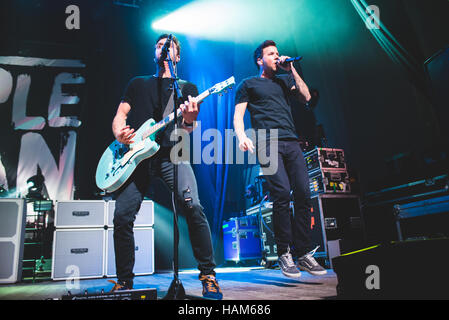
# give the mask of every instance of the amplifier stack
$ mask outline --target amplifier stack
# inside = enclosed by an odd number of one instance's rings
[[[55,220],[55,228],[53,244],[52,275],[53,280],[97,278],[115,276],[115,261],[113,235],[113,218],[115,207],[115,201],[91,200],[79,200],[75,201],[56,201]],[[154,202],[145,200],[142,204],[141,208],[137,215],[134,225],[135,246],[136,254],[134,271],[136,275],[154,274]]]
[[[345,160],[344,152],[342,149],[320,148],[316,148],[304,154],[306,164],[310,182],[310,189],[312,197],[316,196],[323,193],[337,193],[344,194],[351,193],[351,189],[349,177]]]
[[[350,179],[343,149],[325,148],[316,148],[304,154],[304,156],[309,176],[312,204],[312,212],[319,213],[317,217],[321,218],[324,242],[328,248],[323,248],[330,259],[340,254],[363,246],[365,238],[364,222],[362,216],[360,200],[358,195],[352,194]]]

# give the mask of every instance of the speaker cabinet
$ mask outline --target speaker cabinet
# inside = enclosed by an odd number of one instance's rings
[[[22,272],[22,264],[24,243],[26,216],[26,210],[25,199],[0,199],[0,279],[0,283],[14,283],[21,280]]]
[[[106,202],[101,200],[78,200],[74,201],[59,201],[56,203],[55,218],[55,228],[80,228],[93,227],[100,228],[105,225],[106,209]]]
[[[56,229],[54,235],[53,251],[52,280],[97,278],[105,276],[116,276],[115,257],[113,237],[113,221],[115,206],[115,201],[91,200],[79,200],[75,201],[62,201],[56,203],[55,222]],[[154,273],[154,231],[152,227],[154,223],[154,202],[147,200],[142,202],[134,224],[135,248],[135,264],[133,272],[137,275],[145,275]]]
[[[53,256],[52,267],[52,279],[57,280],[83,278],[97,278],[103,276],[104,264],[105,236],[106,231],[102,228],[94,228],[90,229],[57,229],[54,234]]]
[[[134,228],[135,248],[135,263],[133,271],[135,275],[146,275],[154,273],[154,232],[153,228]],[[115,257],[113,235],[114,230],[109,228],[106,232],[107,236],[106,253],[106,261],[105,276],[112,277],[116,276]]]
[[[342,253],[353,251],[364,247],[365,239],[364,224],[361,213],[359,196],[354,195],[332,194],[322,194],[312,199],[312,206],[313,210],[312,215],[317,226],[321,226],[323,234],[322,238],[317,237],[318,233],[312,231],[312,240],[317,243],[326,247],[328,241],[341,240],[339,244]],[[318,239],[323,239],[323,242],[317,242]],[[322,220],[318,223],[318,219]]]
[[[140,209],[136,216],[136,219],[134,223],[134,227],[148,227],[154,225],[154,202],[150,200],[144,200],[141,205]],[[107,221],[107,227],[113,227],[113,221],[116,201],[114,200],[112,201],[108,201],[106,205],[108,214]]]

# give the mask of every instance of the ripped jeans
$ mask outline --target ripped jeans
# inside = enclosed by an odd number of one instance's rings
[[[169,149],[161,149],[155,156],[142,162],[125,184],[117,191],[114,218],[114,244],[117,274],[118,280],[129,281],[134,278],[133,269],[135,261],[135,249],[133,229],[135,219],[152,178],[161,177],[172,191],[173,190],[174,178],[174,166],[169,157]],[[177,194],[179,206],[185,215],[194,256],[198,263],[198,268],[202,275],[214,275],[215,261],[209,224],[199,200],[196,180],[190,164],[183,163],[178,165],[178,189]]]

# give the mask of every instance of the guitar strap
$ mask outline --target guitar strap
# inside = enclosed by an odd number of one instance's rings
[[[174,102],[174,90],[172,90],[171,94],[164,111],[162,117],[162,119],[164,119],[170,114],[173,112]],[[178,84],[181,91],[182,91],[183,88],[186,82],[187,81],[182,80],[178,80]],[[178,126],[181,122],[183,117],[179,117],[178,120]],[[160,132],[162,132],[166,130],[168,128],[165,128],[165,129]]]
[[[168,102],[166,106],[162,117],[163,119],[173,112],[174,102],[174,91],[172,91],[171,95]],[[179,79],[178,84],[179,85],[181,92],[183,88],[186,82],[187,81],[181,80],[180,81]]]

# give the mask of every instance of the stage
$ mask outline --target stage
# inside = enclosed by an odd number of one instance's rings
[[[336,299],[337,276],[330,268],[326,275],[317,277],[304,272],[298,280],[286,278],[279,269],[266,269],[262,267],[239,267],[235,268],[216,268],[217,278],[224,296],[222,300],[319,300]],[[0,300],[35,300],[58,299],[67,294],[66,281],[46,281],[33,283],[20,283],[9,285],[0,285]],[[173,273],[165,272],[146,276],[139,276],[135,277],[134,289],[157,288],[158,299],[162,299],[165,295],[173,278]],[[180,270],[179,276],[187,295],[202,297],[202,287],[198,277],[198,270]],[[72,294],[82,293],[86,290],[90,293],[99,293],[103,288],[106,293],[112,288],[113,284],[106,281],[113,278],[104,278],[100,279],[92,279],[80,280],[79,289],[70,289]]]
[[[68,294],[110,292],[117,272],[123,280],[136,273],[134,289],[157,289],[157,301],[167,296],[176,265],[187,296],[203,297],[197,264],[206,275],[214,269],[226,304],[264,300],[263,304],[332,303],[336,300],[427,299],[448,299],[449,275],[443,268],[449,257],[449,125],[449,50],[449,1],[376,0],[374,4],[361,0],[242,1],[232,0],[124,0],[102,1],[74,0],[1,0],[0,5],[0,257],[0,302],[57,300]],[[288,278],[270,264],[288,250],[300,257],[301,267],[319,274],[321,266],[329,267],[325,276],[314,276],[304,271],[299,279]],[[282,264],[285,272],[297,272],[290,263]],[[207,287],[210,293],[217,292],[210,278]],[[324,308],[308,308],[322,317]],[[80,281],[66,281],[66,277],[79,277]],[[426,265],[436,266],[425,273]],[[443,273],[437,269],[442,260]]]

